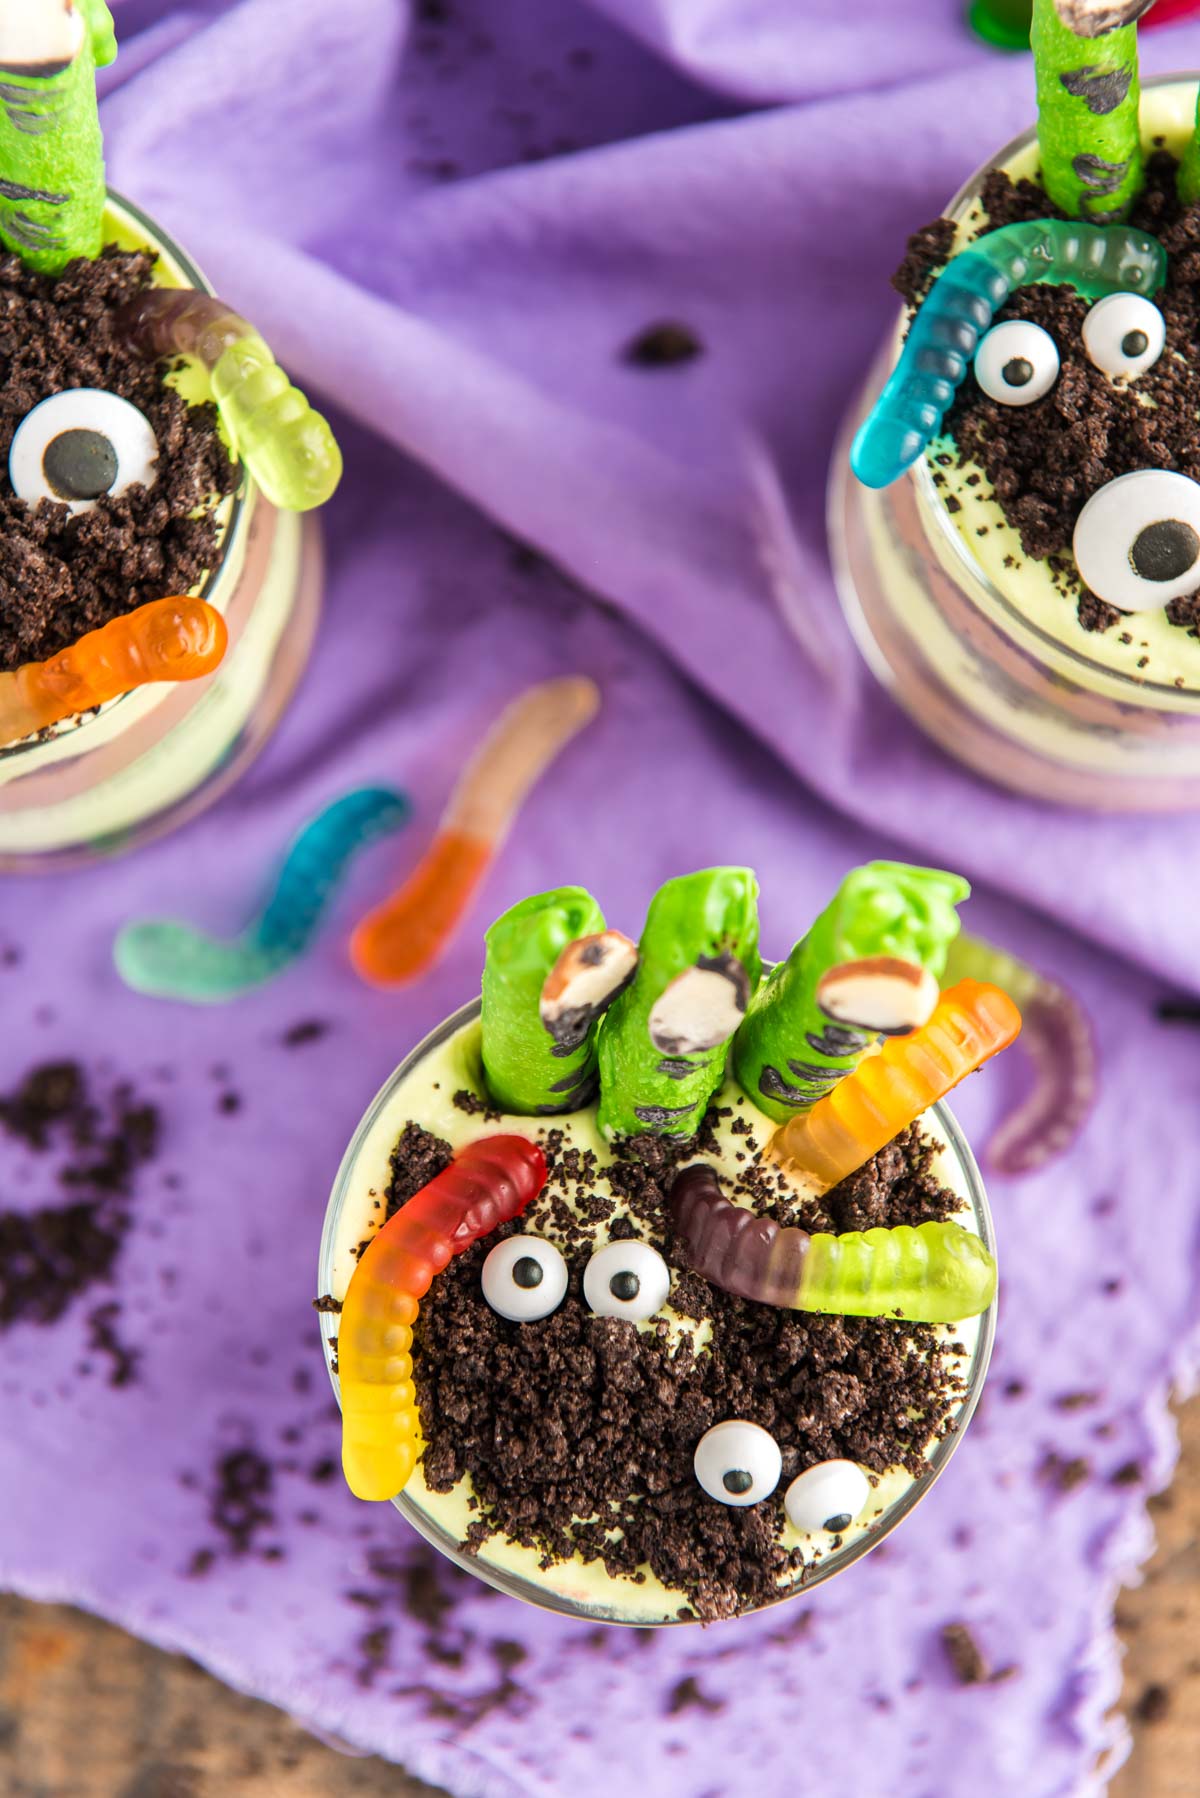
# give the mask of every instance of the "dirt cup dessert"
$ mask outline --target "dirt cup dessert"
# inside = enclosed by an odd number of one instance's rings
[[[291,385],[254,329],[216,299],[189,260],[149,218],[105,188],[94,71],[116,54],[111,18],[102,0],[0,0],[0,869],[39,868],[111,852],[173,823],[216,796],[266,738],[304,666],[319,604],[321,555],[314,525],[300,516],[333,493],[342,464],[329,427]]]
[[[900,702],[950,752],[993,779],[1043,798],[1108,808],[1168,809],[1200,804],[1200,212],[1196,78],[1165,79],[1139,93],[1136,17],[1146,6],[1118,0],[1036,0],[1033,29],[1039,124],[974,175],[941,219],[916,234],[895,281],[910,308],[872,371],[853,444],[835,458],[830,536],[843,602],[864,654]]]
[[[732,1617],[787,1598],[859,1557],[913,1507],[948,1458],[977,1399],[990,1350],[995,1274],[986,1201],[971,1154],[939,1098],[1017,1034],[1020,1016],[1003,992],[972,979],[938,991],[966,883],[940,871],[877,862],[853,871],[786,961],[764,972],[758,949],[757,881],[747,868],[715,868],[668,881],[654,898],[638,945],[609,925],[588,892],[568,887],[521,901],[488,930],[482,994],[410,1054],[376,1099],[348,1150],[326,1215],[318,1306],[343,1415],[343,1470],[357,1496],[394,1503],[441,1551],[494,1585],[549,1609],[640,1626]]]

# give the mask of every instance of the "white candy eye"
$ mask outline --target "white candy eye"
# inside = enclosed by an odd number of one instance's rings
[[[795,1478],[788,1487],[784,1501],[788,1519],[796,1529],[806,1533],[827,1532],[837,1535],[847,1529],[864,1508],[870,1495],[869,1481],[859,1465],[846,1460],[835,1459],[810,1467]]]
[[[592,1255],[584,1271],[583,1294],[592,1311],[601,1316],[621,1317],[636,1322],[649,1318],[662,1307],[670,1291],[670,1271],[661,1254],[646,1242],[631,1239],[611,1242]]]
[[[1007,320],[991,328],[979,343],[973,365],[976,379],[985,393],[1003,405],[1024,406],[1041,399],[1053,386],[1058,376],[1060,364],[1058,349],[1052,337],[1041,327],[1027,320]]]
[[[694,1458],[694,1471],[699,1484],[709,1497],[731,1506],[750,1506],[768,1498],[777,1486],[782,1470],[781,1452],[770,1433],[754,1423],[740,1420],[728,1420],[709,1429],[698,1444]]]
[[[1153,365],[1161,355],[1165,344],[1165,322],[1159,309],[1145,297],[1131,293],[1115,293],[1107,296],[1091,307],[1082,325],[1082,339],[1088,355],[1094,365],[1110,376],[1132,381]]]
[[[157,473],[158,443],[153,429],[139,409],[119,396],[99,388],[67,389],[44,400],[26,415],[13,437],[9,457],[9,477],[16,496],[32,506],[43,499],[68,504],[73,515],[90,511],[101,494],[119,495],[134,484],[152,485]]]
[[[549,1315],[559,1307],[567,1291],[568,1270],[560,1250],[547,1240],[529,1235],[514,1235],[497,1244],[489,1253],[483,1265],[481,1281],[484,1298],[492,1310],[508,1320],[522,1322],[538,1320]]]
[[[1126,612],[1150,611],[1200,590],[1200,485],[1179,473],[1162,470],[1141,470],[1109,481],[1087,501],[1074,527],[1073,548],[1077,569],[1086,586],[1101,599]]]

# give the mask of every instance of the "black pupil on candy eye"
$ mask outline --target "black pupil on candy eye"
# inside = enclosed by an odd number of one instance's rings
[[[824,1524],[824,1528],[828,1533],[839,1534],[849,1528],[852,1519],[849,1513],[842,1513],[827,1519]]]
[[[609,1283],[609,1290],[613,1297],[620,1301],[628,1302],[637,1297],[640,1289],[640,1280],[634,1272],[622,1271],[612,1276]]]
[[[112,444],[102,433],[87,429],[70,429],[61,433],[48,443],[43,453],[43,472],[49,486],[62,498],[68,500],[90,500],[108,492],[118,476],[118,460]]]
[[[512,1277],[515,1285],[523,1289],[533,1289],[542,1283],[544,1271],[539,1261],[530,1256],[523,1256],[514,1263]]]
[[[753,1478],[750,1472],[738,1468],[725,1473],[723,1477],[723,1485],[728,1492],[733,1495],[741,1495],[750,1490],[753,1484]]]
[[[1121,345],[1122,353],[1129,358],[1134,359],[1144,354],[1149,344],[1149,339],[1145,332],[1136,329],[1127,333],[1123,339]]]
[[[1174,518],[1152,523],[1139,532],[1130,551],[1130,560],[1137,574],[1143,579],[1154,582],[1173,581],[1190,570],[1200,555],[1200,536],[1185,522]]]
[[[1034,371],[1032,363],[1024,357],[1014,357],[1005,364],[1002,372],[1005,383],[1012,387],[1020,387],[1026,385],[1033,377]]]

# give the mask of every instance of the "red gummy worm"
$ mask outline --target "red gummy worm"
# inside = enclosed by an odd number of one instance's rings
[[[518,1217],[546,1182],[546,1160],[539,1145],[516,1134],[491,1136],[472,1143],[386,1222],[365,1249],[347,1289],[338,1329],[338,1362],[343,1414],[343,1468],[352,1492],[363,1499],[389,1499],[404,1487],[421,1451],[410,1350],[419,1301],[450,1260],[501,1225]]]

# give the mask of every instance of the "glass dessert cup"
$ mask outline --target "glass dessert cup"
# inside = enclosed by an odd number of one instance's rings
[[[195,591],[224,615],[230,643],[218,670],[199,681],[143,687],[0,750],[0,872],[36,872],[89,863],[121,852],[188,820],[220,796],[267,741],[305,668],[316,627],[323,581],[321,541],[314,517],[277,510],[247,474],[237,492],[220,504],[221,557]],[[156,284],[212,293],[209,284],[177,245],[139,209],[110,191],[105,217],[105,241],[124,249],[157,251]],[[196,364],[171,379],[192,402],[210,398],[207,376]]]
[[[1196,642],[1158,613],[1127,615],[1128,649],[1114,649],[1117,630],[1092,638],[1075,628],[1070,602],[1054,595],[1063,627],[1058,630],[1048,581],[1038,580],[1036,603],[1018,603],[1013,578],[975,552],[963,527],[975,528],[974,518],[953,522],[925,456],[888,488],[869,490],[850,473],[849,445],[895,363],[903,318],[884,342],[834,453],[828,500],[829,545],[841,604],[864,660],[900,705],[951,755],[994,781],[1035,798],[1108,810],[1179,810],[1200,805],[1200,664]],[[1194,128],[1198,77],[1158,78],[1145,83],[1141,114],[1142,138],[1180,155]],[[1016,177],[1033,175],[1039,160],[1032,128],[972,175],[946,210],[960,224],[978,203],[984,177],[998,166]],[[1141,678],[1136,667],[1147,623],[1183,671],[1166,678]]]
[[[355,1264],[352,1250],[369,1231],[378,1200],[388,1184],[390,1151],[411,1116],[436,1130],[428,1105],[447,1106],[455,1083],[482,1090],[479,1044],[480,1000],[472,1001],[444,1021],[405,1057],[368,1108],[342,1161],[326,1212],[320,1252],[319,1293],[342,1298]],[[646,1568],[645,1584],[607,1575],[600,1563],[565,1562],[541,1571],[538,1553],[496,1536],[474,1554],[465,1553],[461,1540],[471,1515],[462,1483],[449,1494],[430,1493],[418,1467],[405,1489],[391,1503],[422,1537],[457,1566],[503,1592],[550,1611],[596,1622],[651,1628],[695,1620],[676,1615],[683,1595],[662,1586]],[[769,1601],[771,1605],[796,1597],[862,1558],[915,1508],[952,1456],[982,1392],[994,1336],[995,1303],[981,1316],[946,1331],[967,1350],[957,1367],[963,1387],[950,1430],[926,1452],[928,1471],[916,1482],[906,1473],[885,1474],[860,1519],[841,1536],[842,1547],[826,1550]],[[947,1106],[939,1102],[924,1119],[945,1149],[934,1165],[936,1174],[962,1198],[966,1209],[956,1217],[994,1252],[991,1216],[982,1179],[970,1149]],[[570,1118],[493,1117],[485,1123],[472,1118],[470,1135],[563,1126]],[[341,1403],[332,1345],[338,1330],[337,1313],[322,1312],[321,1325],[327,1368]],[[422,1083],[436,1071],[441,1077],[438,1100]],[[788,1525],[785,1540],[806,1541]],[[464,1114],[451,1112],[461,1127]]]

